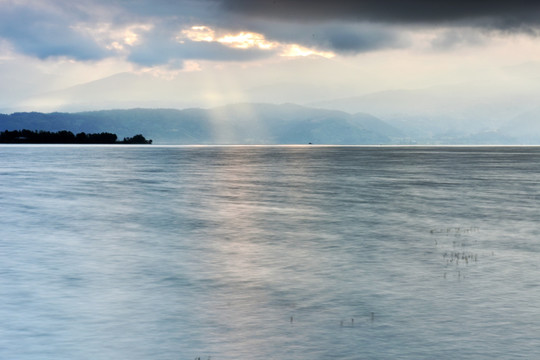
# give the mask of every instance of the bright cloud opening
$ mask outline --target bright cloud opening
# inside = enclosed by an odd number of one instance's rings
[[[336,55],[332,52],[324,52],[318,51],[301,46],[297,44],[293,44],[281,43],[267,40],[263,34],[251,32],[242,32],[235,34],[227,34],[216,37],[216,31],[206,26],[199,25],[183,30],[177,38],[180,43],[184,43],[185,39],[197,42],[217,42],[226,46],[239,49],[257,48],[263,50],[280,49],[280,56],[291,57],[303,57],[315,55],[327,58],[331,58]]]
[[[246,32],[242,32],[236,35],[226,35],[220,38],[216,39],[216,41],[229,46],[236,48],[246,49],[248,48],[257,47],[261,49],[271,49],[277,47],[279,44],[275,42],[268,42],[262,34]]]
[[[311,49],[296,44],[292,44],[285,47],[283,53],[282,51],[281,56],[288,57],[304,57],[314,55],[323,57],[328,58],[332,58],[336,56],[333,52],[326,52],[318,51]]]
[[[199,42],[211,42],[215,41],[215,31],[210,28],[206,26],[193,26],[189,29],[182,30],[181,35],[176,38],[181,43],[183,43],[183,39],[188,39],[192,41]]]
[[[115,50],[120,51],[124,50],[126,46],[135,46],[139,41],[140,33],[150,31],[154,26],[147,24],[136,24],[127,26],[123,28],[115,28],[112,24],[106,23],[102,23],[97,25],[80,24],[72,27],[74,29],[80,32],[85,33],[92,37],[97,42],[109,50]]]

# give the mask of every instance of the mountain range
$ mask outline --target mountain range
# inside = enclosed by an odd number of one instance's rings
[[[370,144],[395,143],[402,135],[399,130],[372,116],[360,113],[353,115],[341,111],[316,109],[290,104],[277,105],[269,104],[236,104],[207,109],[194,108],[181,110],[169,109],[146,109],[112,110],[71,113],[42,113],[34,112],[0,115],[0,129],[7,130],[26,129],[52,131],[68,130],[74,133],[85,132],[89,133],[109,132],[116,133],[121,138],[136,133],[140,133],[153,140],[155,144],[352,144]]]
[[[185,144],[245,143],[250,144],[308,143],[345,144],[540,144],[540,63],[530,63],[499,69],[491,76],[466,82],[419,88],[388,89],[384,84],[380,84],[381,91],[364,92],[363,78],[370,75],[349,69],[353,80],[347,84],[332,82],[329,63],[315,64],[307,58],[297,64],[296,70],[300,75],[286,83],[273,76],[282,72],[281,63],[264,72],[252,67],[233,75],[221,70],[182,72],[169,78],[149,73],[121,73],[77,85],[45,92],[39,86],[15,81],[13,86],[0,88],[0,113],[11,114],[0,116],[0,130],[19,129],[58,131],[115,132],[121,137],[141,133],[158,143]],[[309,73],[330,74],[324,85],[309,82]],[[0,77],[12,84],[7,71]],[[17,111],[41,111],[23,114]],[[127,110],[105,110],[101,109],[131,109]]]
[[[408,119],[405,115],[393,117],[386,114],[385,120],[363,112],[350,113],[338,110],[287,104],[242,103],[205,109],[199,108],[179,109],[154,109],[104,110],[69,113],[65,112],[44,113],[38,112],[21,112],[9,114],[0,114],[0,130],[19,130],[23,129],[51,131],[67,130],[76,133],[82,132],[91,133],[109,132],[116,133],[120,138],[140,133],[157,144],[328,144],[345,145],[380,144],[540,144],[540,125],[534,121],[540,114],[540,108],[535,108],[494,128],[458,126],[452,117],[446,123],[439,118],[431,125],[429,114]],[[394,94],[381,94],[383,99]],[[358,107],[362,107],[362,101],[357,99]],[[348,99],[349,103],[355,105],[355,100]],[[378,110],[372,106],[371,110]]]

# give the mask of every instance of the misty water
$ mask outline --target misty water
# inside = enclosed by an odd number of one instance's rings
[[[107,146],[0,146],[0,359],[370,359],[540,358],[540,147],[387,147],[249,146],[211,147]]]

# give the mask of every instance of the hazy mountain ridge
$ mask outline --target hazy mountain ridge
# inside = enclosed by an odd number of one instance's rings
[[[139,133],[159,144],[304,144],[308,143],[321,144],[370,144],[395,143],[401,131],[368,114],[353,115],[340,111],[315,109],[292,104],[275,105],[271,104],[238,104],[207,109],[196,108],[183,110],[167,109],[149,109],[107,110],[73,113],[14,113],[10,115],[0,115],[0,128],[4,130],[24,129],[54,131],[65,130],[76,132],[98,132],[105,131],[117,133],[121,137]]]
[[[540,112],[536,102],[540,94],[540,79],[532,78],[522,83],[520,79],[509,78],[504,82],[475,82],[416,89],[383,91],[360,96],[334,99],[309,103],[313,107],[339,110],[352,113],[359,111],[367,112],[381,119],[392,126],[399,129],[407,137],[419,143],[452,144],[540,144]]]
[[[229,73],[215,69],[205,75],[201,71],[181,72],[170,78],[150,73],[119,73],[100,79],[44,93],[38,88],[19,101],[8,101],[11,97],[6,93],[0,104],[5,103],[4,112],[8,113],[19,110],[62,111],[61,113],[20,113],[5,123],[11,122],[16,118],[25,118],[31,129],[85,129],[89,132],[113,131],[125,137],[140,132],[160,143],[189,144],[243,143],[250,144],[302,143],[359,144],[540,144],[540,111],[537,106],[540,90],[540,63],[533,63],[502,69],[492,76],[460,83],[434,85],[429,87],[388,89],[374,92],[363,92],[361,82],[348,86],[336,81],[330,81],[323,87],[308,76],[302,81],[277,81],[273,73],[282,71],[283,63],[274,64],[271,72],[262,72],[257,68],[244,69],[239,76],[231,77]],[[321,73],[332,61],[315,66],[312,59],[304,59],[297,63],[296,72],[304,74]],[[132,109],[128,110],[98,110],[115,108]]]
[[[410,119],[406,116],[385,121],[366,113],[351,114],[343,111],[315,108],[291,104],[242,103],[217,107],[209,109],[193,108],[181,110],[173,109],[152,109],[106,110],[71,113],[44,113],[34,112],[6,115],[0,114],[0,130],[18,130],[22,129],[54,131],[66,130],[74,132],[112,132],[118,134],[120,138],[140,133],[157,144],[333,144],[341,145],[383,144],[540,144],[540,126],[531,126],[530,119],[538,113],[537,109],[523,119],[518,117],[498,128],[465,131],[458,126],[452,126],[452,119],[434,124],[437,120],[427,116]],[[516,125],[521,128],[526,127],[532,131],[516,130]]]

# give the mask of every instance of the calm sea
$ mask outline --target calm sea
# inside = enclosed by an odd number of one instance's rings
[[[305,146],[262,147],[58,146],[0,146],[0,359],[8,359],[330,359],[540,359],[540,147],[327,147]]]

